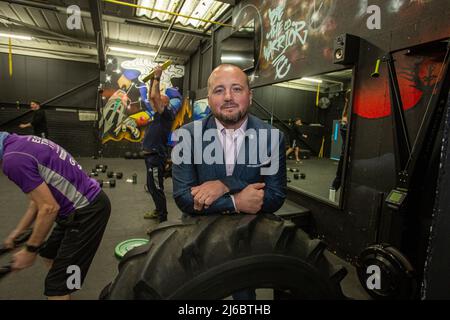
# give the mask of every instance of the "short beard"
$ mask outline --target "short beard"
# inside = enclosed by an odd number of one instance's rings
[[[225,115],[219,112],[217,113],[213,113],[216,119],[217,119],[224,124],[229,125],[233,125],[238,123],[247,115],[247,111],[240,111],[236,114],[232,115]]]

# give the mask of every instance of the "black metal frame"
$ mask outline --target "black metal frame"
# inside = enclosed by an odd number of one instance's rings
[[[101,4],[99,0],[89,0],[89,4],[94,31],[96,36],[96,40],[98,56],[98,62],[100,71],[105,71],[106,67],[106,62],[105,64],[106,59],[105,42],[102,21],[102,13]]]
[[[407,184],[404,171],[409,158],[411,155],[411,144],[409,140],[408,128],[407,128],[399,86],[395,68],[395,62],[390,52],[382,60],[386,63],[388,71],[392,116],[394,140],[394,146],[398,183],[400,187],[406,188]]]
[[[425,191],[423,185],[433,185],[437,179],[436,174],[430,175],[438,164],[436,150],[440,150],[441,140],[438,132],[442,129],[445,109],[445,103],[450,85],[450,41],[447,47],[446,60],[443,61],[442,78],[436,80],[436,85],[431,96],[420,127],[413,145],[409,143],[408,129],[405,121],[398,83],[396,76],[394,62],[390,53],[384,59],[388,67],[393,126],[394,149],[396,164],[397,184],[396,189],[404,191],[407,195],[403,205],[397,208],[391,208],[388,213],[391,221],[388,225],[389,238],[385,239],[402,251],[417,270],[417,276],[420,280],[422,275],[425,255],[423,242],[428,233],[421,225],[427,224],[428,218],[422,211],[431,212],[434,205],[434,197],[430,197]],[[377,234],[383,231],[378,230]]]

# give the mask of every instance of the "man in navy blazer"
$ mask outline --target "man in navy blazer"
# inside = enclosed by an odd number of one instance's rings
[[[253,115],[247,113],[252,100],[252,94],[246,74],[238,66],[223,64],[214,69],[208,80],[208,103],[212,112],[207,118],[187,124],[176,132],[177,143],[172,152],[173,195],[177,205],[183,213],[191,215],[221,213],[225,214],[236,213],[256,214],[261,212],[273,213],[281,207],[286,197],[286,170],[284,137],[282,133]]]

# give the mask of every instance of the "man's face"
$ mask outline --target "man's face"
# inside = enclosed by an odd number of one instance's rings
[[[212,72],[209,80],[208,97],[208,103],[215,117],[224,124],[232,125],[236,124],[246,116],[252,97],[252,93],[247,83],[247,78],[244,72],[237,67],[229,66],[222,66]]]
[[[297,120],[296,120],[295,124],[299,126],[303,124],[302,123],[300,119],[299,119]]]
[[[30,106],[32,110],[36,110],[39,109],[39,104],[35,103],[36,102],[32,102],[31,101]]]

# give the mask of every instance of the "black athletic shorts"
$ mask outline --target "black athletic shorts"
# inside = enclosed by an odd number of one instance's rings
[[[100,243],[110,215],[111,207],[109,199],[105,193],[101,191],[91,204],[75,211],[67,219],[57,219],[56,224],[51,234],[39,251],[41,257],[53,260],[53,264],[45,280],[45,289],[44,294],[47,296],[60,296],[69,294],[79,289],[76,284],[83,284],[86,275]],[[73,275],[80,274],[80,281],[73,281]],[[79,271],[74,271],[77,266]]]
[[[308,150],[312,149],[301,139],[294,139],[292,143],[292,148],[294,148],[298,147],[302,150],[308,149]]]

